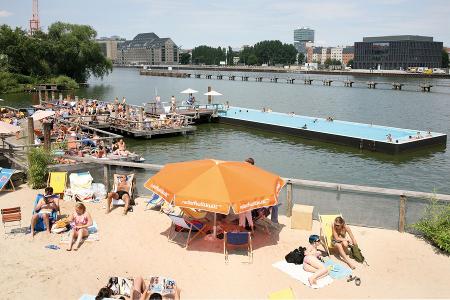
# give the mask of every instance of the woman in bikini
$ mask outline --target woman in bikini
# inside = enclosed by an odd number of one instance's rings
[[[348,255],[349,251],[348,249],[349,245],[357,245],[357,242],[349,226],[345,222],[345,220],[341,217],[336,217],[336,218],[332,226],[333,235],[332,240],[332,244],[337,248],[339,253],[342,260],[348,264],[351,269],[355,269],[355,265],[351,261]],[[348,232],[349,240],[346,236]]]
[[[320,237],[317,235],[311,235],[309,238],[309,242],[310,244],[304,252],[305,256],[303,262],[303,267],[305,271],[310,272],[314,274],[308,278],[309,284],[312,285],[317,284],[317,279],[324,277],[328,274],[328,269],[324,266],[320,260],[321,258],[321,252],[317,248],[320,244]]]
[[[93,222],[91,216],[86,210],[85,204],[80,203],[75,204],[75,212],[69,217],[69,221],[71,225],[72,229],[70,233],[69,242],[69,246],[66,251],[71,251],[73,246],[75,251],[78,250],[82,239],[87,237],[89,234],[88,227],[92,226]],[[76,238],[76,243],[75,241]]]

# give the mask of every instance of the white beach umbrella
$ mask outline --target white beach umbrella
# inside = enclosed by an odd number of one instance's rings
[[[7,122],[0,121],[0,134],[10,134],[15,133],[22,130],[22,128],[21,127],[6,123]]]
[[[211,91],[204,94],[204,95],[209,96],[221,96],[222,94],[213,90],[211,90]]]
[[[199,92],[193,89],[189,88],[185,90],[184,90],[181,92],[179,93],[186,94],[191,94]]]
[[[51,111],[39,110],[32,115],[33,120],[35,121],[43,119],[54,115],[55,113],[55,111]]]

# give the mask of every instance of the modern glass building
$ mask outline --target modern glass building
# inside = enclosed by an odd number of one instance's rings
[[[354,47],[354,68],[359,69],[380,69],[384,70],[397,69],[402,69],[406,70],[409,67],[418,67],[441,68],[443,43],[433,41],[433,37],[409,35],[400,35],[396,36],[364,37],[362,42],[355,42]]]
[[[314,30],[309,28],[301,27],[303,28],[295,29],[294,32],[294,42],[314,42]]]

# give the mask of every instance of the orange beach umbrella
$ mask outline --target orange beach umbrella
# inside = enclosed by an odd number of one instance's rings
[[[167,201],[177,206],[203,210],[217,213],[228,214],[231,207],[235,213],[239,213],[262,207],[275,205],[278,201],[278,195],[285,183],[281,177],[245,162],[224,161],[209,159],[167,164],[144,184],[146,188],[159,195]]]

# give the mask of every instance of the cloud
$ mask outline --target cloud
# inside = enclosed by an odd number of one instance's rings
[[[0,10],[0,17],[8,17],[12,15],[12,13],[8,11],[4,10]]]

